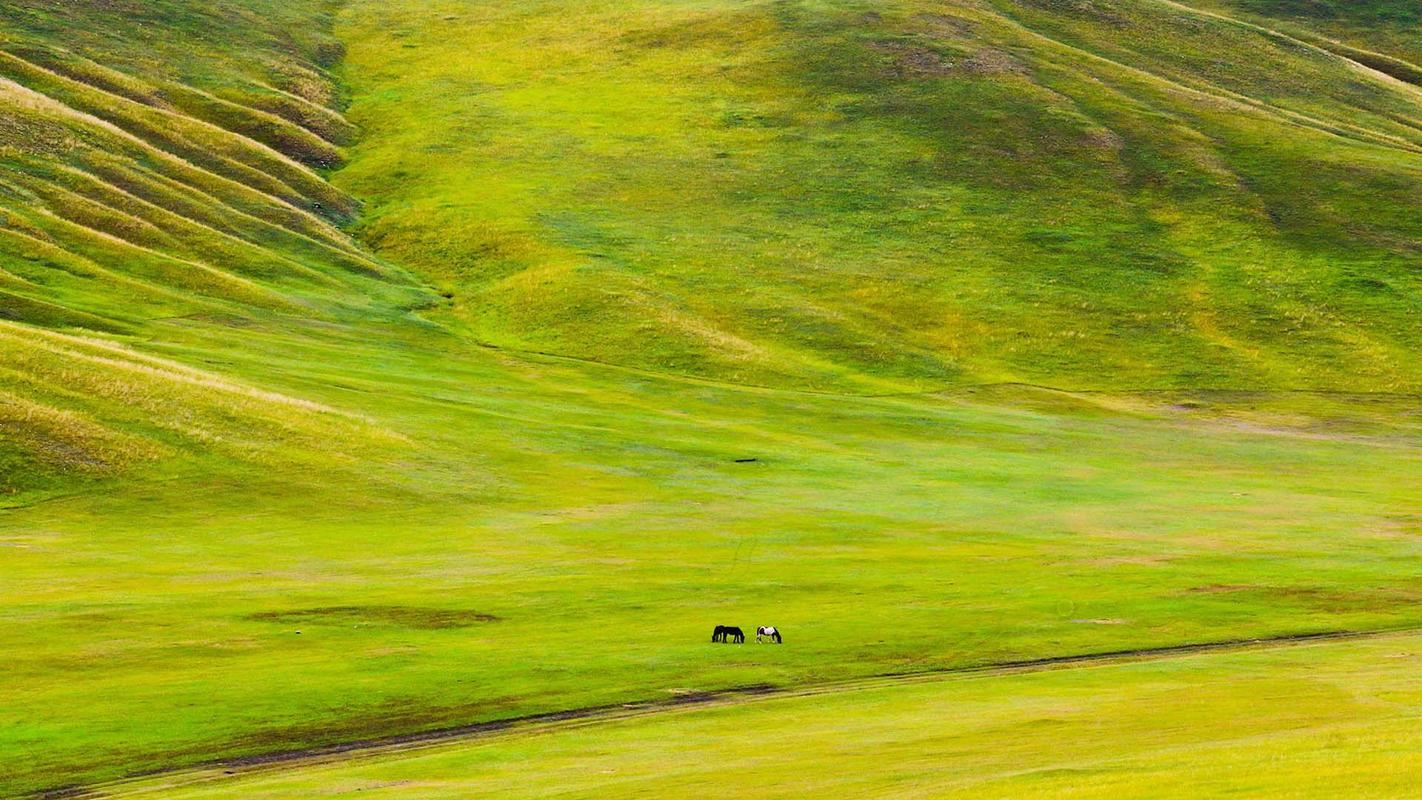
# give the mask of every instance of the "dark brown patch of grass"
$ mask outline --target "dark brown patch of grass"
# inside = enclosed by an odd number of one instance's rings
[[[318,625],[377,624],[424,630],[464,628],[499,620],[497,616],[468,609],[454,609],[391,605],[349,605],[262,612],[247,616],[251,620],[286,624],[297,623]]]

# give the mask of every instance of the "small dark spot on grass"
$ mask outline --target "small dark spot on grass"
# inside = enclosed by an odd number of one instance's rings
[[[1422,603],[1422,595],[1413,590],[1393,587],[1367,587],[1355,589],[1320,586],[1281,586],[1234,584],[1209,584],[1184,590],[1190,594],[1228,594],[1242,597],[1247,602],[1294,606],[1325,613],[1353,613],[1386,611]]]
[[[86,787],[75,785],[64,785],[39,792],[36,797],[46,800],[59,800],[63,799],[93,797],[97,796],[92,790]]]
[[[734,459],[734,463],[742,464],[749,463],[757,463],[760,459],[753,457],[748,457],[746,458],[740,458]]]
[[[1339,282],[1340,288],[1366,295],[1398,295],[1397,290],[1389,283],[1371,277],[1348,277]]]
[[[368,606],[335,606],[262,612],[246,616],[248,620],[287,624],[299,622],[311,624],[349,625],[355,623],[386,625],[421,630],[462,628],[498,620],[495,615],[464,609],[431,608],[414,606],[372,605]]]
[[[1026,232],[1024,240],[1048,248],[1063,245],[1074,241],[1074,237],[1069,233],[1062,231],[1046,229],[1039,229]]]
[[[914,76],[945,76],[951,74],[955,65],[951,59],[931,48],[906,41],[883,41],[875,44],[874,48],[887,56],[887,66],[891,74],[900,78]]]
[[[1192,587],[1184,591],[1193,594],[1209,594],[1226,593],[1248,591],[1256,587],[1240,584],[1210,584],[1201,586]]]

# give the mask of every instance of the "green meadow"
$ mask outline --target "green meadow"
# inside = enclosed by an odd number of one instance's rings
[[[29,796],[216,762],[592,706],[759,684],[791,687],[1038,658],[1246,638],[1422,627],[1422,431],[1417,304],[1422,182],[1422,90],[1407,82],[1419,21],[1398,4],[1006,0],[988,2],[309,0],[18,0],[0,5],[0,797]],[[1291,772],[1331,775],[1311,736],[1328,740],[1384,793],[1416,694],[1401,638],[783,698],[360,764],[263,775],[190,791],[291,797],[342,787],[409,797],[526,793],[701,795],[717,781],[716,757],[762,778],[735,787],[742,794],[1149,795],[1190,775],[1280,792]],[[714,624],[781,626],[784,646],[711,646]],[[1246,768],[1254,741],[1282,766],[1274,775]]]
[[[1263,653],[1198,655],[1164,662],[1127,663],[1022,675],[980,676],[766,700],[596,724],[523,731],[484,741],[276,770],[257,770],[233,779],[210,772],[166,777],[113,788],[116,796],[168,798],[279,798],[322,795],[399,798],[724,796],[730,798],[792,798],[810,796],[897,798],[1337,797],[1388,798],[1410,795],[1418,762],[1418,639],[1415,635],[1363,643],[1315,645]]]

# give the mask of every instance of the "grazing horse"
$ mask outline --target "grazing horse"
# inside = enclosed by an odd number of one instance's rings
[[[766,640],[779,644],[783,643],[781,634],[776,627],[770,626],[762,626],[757,628],[756,637],[756,641],[760,643]]]
[[[714,629],[711,641],[714,643],[743,643],[745,640],[745,634],[739,627],[718,625]]]

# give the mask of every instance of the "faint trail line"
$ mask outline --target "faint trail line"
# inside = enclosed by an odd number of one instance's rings
[[[1009,380],[1001,381],[945,383],[932,387],[879,392],[856,392],[788,385],[776,385],[727,380],[670,370],[651,368],[550,351],[512,347],[475,339],[467,342],[471,347],[528,361],[542,359],[578,364],[660,380],[738,391],[762,392],[766,394],[858,399],[868,400],[960,395],[982,390],[1019,388],[1071,395],[1105,396],[1184,395],[1192,393],[1257,397],[1284,397],[1293,396],[1346,399],[1350,398],[1380,400],[1422,400],[1422,392],[1396,391],[1358,391],[1322,388],[1266,388],[1255,386],[1183,386],[1163,385],[1108,387],[1078,387]]]
[[[913,684],[1165,660],[1200,654],[1274,649],[1311,644],[1388,638],[1422,633],[1420,626],[1370,630],[1337,630],[1253,638],[1241,638],[1054,656],[971,665],[907,670],[838,680],[785,685],[755,684],[682,694],[671,697],[583,707],[317,747],[287,750],[211,761],[194,766],[153,771],[98,784],[57,788],[28,795],[33,798],[94,798],[136,796],[157,791],[291,768],[334,764],[464,742],[475,742],[507,735],[545,733],[648,716],[762,700],[792,698],[863,691]]]

